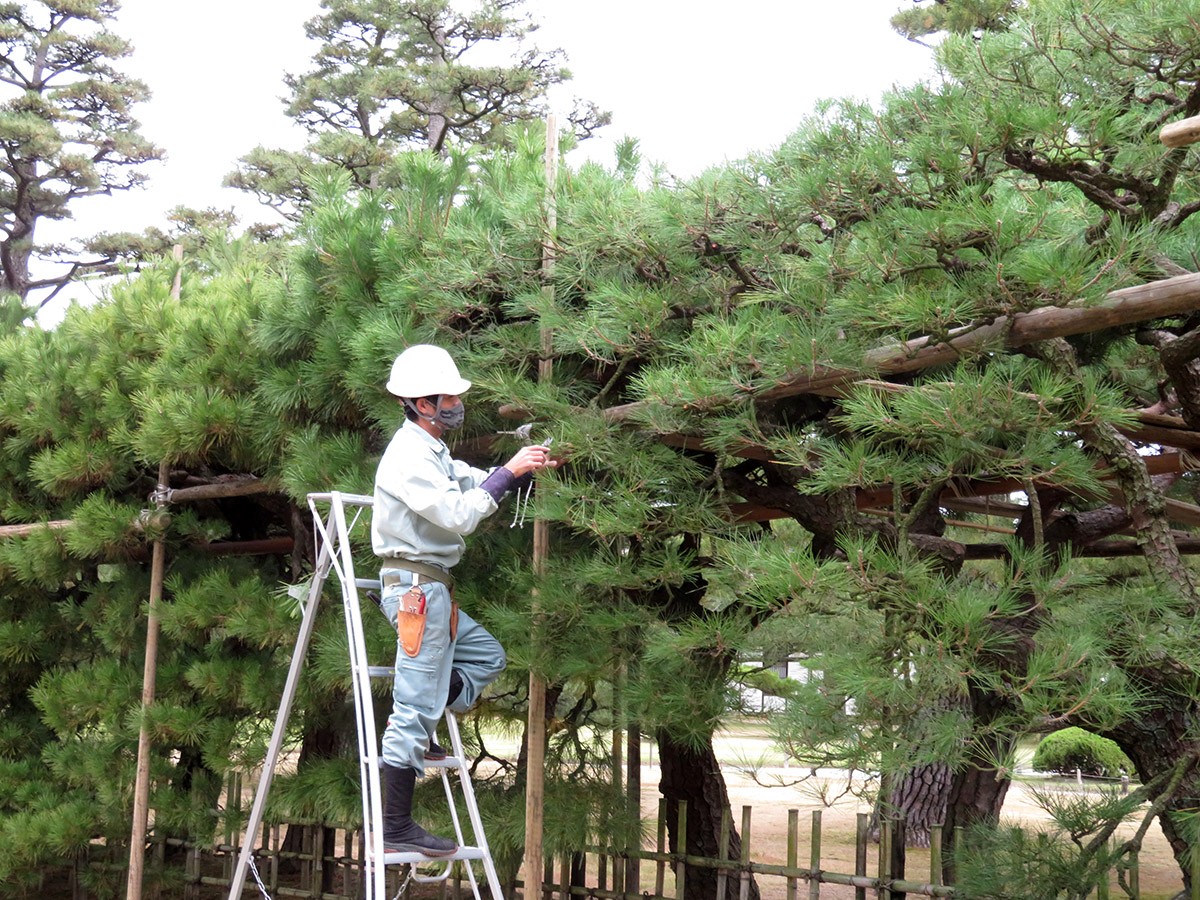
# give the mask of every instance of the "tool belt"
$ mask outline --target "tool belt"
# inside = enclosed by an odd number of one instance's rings
[[[408,657],[416,657],[421,650],[426,620],[426,596],[417,583],[413,585],[411,576],[388,574],[381,577],[383,587],[408,582],[412,586],[401,598],[397,611],[397,628],[399,643]],[[451,641],[456,640],[458,620],[458,605],[453,596],[453,578],[450,573],[437,567],[405,559],[392,558],[395,567],[417,574],[419,580],[432,581],[445,585],[451,596],[451,608],[449,628]]]
[[[453,590],[454,580],[452,574],[448,571],[439,567],[428,564],[397,557],[385,558],[385,564],[390,564],[396,568],[415,573],[424,581],[431,581],[443,584],[449,589]],[[412,580],[400,575],[389,574],[382,576],[383,587]]]

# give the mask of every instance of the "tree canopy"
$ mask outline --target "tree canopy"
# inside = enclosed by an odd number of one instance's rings
[[[503,143],[507,130],[516,123],[540,120],[545,116],[547,91],[570,78],[561,49],[543,51],[528,42],[538,26],[521,9],[525,0],[492,0],[462,12],[448,0],[420,0],[416,2],[325,0],[322,13],[306,23],[306,35],[319,44],[310,72],[286,75],[286,113],[309,133],[310,143],[301,153],[255,147],[225,182],[256,194],[263,202],[294,216],[308,197],[306,174],[325,165],[347,170],[358,187],[394,185],[397,174],[389,165],[396,152],[421,146],[442,155],[454,147]],[[611,118],[590,103],[578,101],[568,119],[584,138]]]

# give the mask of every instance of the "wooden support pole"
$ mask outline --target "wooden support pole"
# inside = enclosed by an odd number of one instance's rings
[[[41,529],[56,531],[68,528],[74,524],[73,520],[53,520],[46,522],[8,525],[0,526],[0,539],[14,537],[25,537]]]
[[[147,629],[135,788],[133,819],[130,847],[130,860],[127,885],[127,900],[140,900],[142,893],[142,881],[145,851],[144,847],[148,821],[149,799],[150,740],[146,717],[155,697],[158,635],[158,606],[161,600],[165,571],[165,540],[161,537],[153,543],[147,622]],[[169,483],[170,469],[168,459],[160,462],[156,492],[154,497],[156,508],[161,509],[166,506],[170,492]],[[183,247],[177,243],[173,249],[173,257],[177,266],[171,294],[173,300],[180,300]]]
[[[811,877],[809,885],[809,900],[819,900],[820,892],[822,817],[822,810],[812,810],[812,819],[810,841],[810,869]]]
[[[748,900],[749,895],[750,875],[751,837],[752,813],[752,806],[743,804],[742,811],[742,824],[739,887],[739,900]]]
[[[1172,148],[1180,148],[1200,141],[1200,116],[1194,116],[1182,120],[1164,125],[1159,134],[1159,140],[1166,146]]]
[[[525,835],[525,852],[523,866],[524,900],[534,900],[539,896],[543,867],[543,850],[546,683],[543,674],[537,671],[540,612],[536,590],[532,602],[532,638],[534,663],[530,671],[527,728]],[[542,260],[543,289],[553,300],[556,230],[556,211],[555,190],[558,152],[556,118],[551,114],[546,120],[545,175],[546,234]],[[541,518],[534,521],[533,550],[533,571],[539,577],[544,574],[549,548],[549,523]],[[552,332],[544,327],[540,334],[539,383],[548,383],[552,374]]]
[[[798,828],[799,810],[791,807],[788,811],[787,840],[787,848],[786,853],[787,867],[792,870],[798,868]],[[786,881],[786,900],[797,900],[797,878],[792,874],[788,874]]]
[[[158,631],[158,605],[161,600],[165,569],[165,541],[160,537],[153,544],[141,706],[142,718],[139,733],[127,892],[127,900],[141,900],[149,801],[150,738],[146,716],[155,696]],[[160,464],[157,500],[158,507],[163,507],[169,476],[169,465],[165,460]]]

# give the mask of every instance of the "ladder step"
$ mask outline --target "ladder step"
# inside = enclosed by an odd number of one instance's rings
[[[369,677],[378,678],[390,678],[394,677],[395,671],[394,667],[390,666],[368,666],[367,669]]]
[[[458,757],[449,755],[445,758],[440,760],[436,760],[424,759],[424,769],[456,769],[463,766],[462,760]],[[375,761],[376,766],[381,767],[384,765],[382,758],[377,758]]]
[[[417,852],[388,852],[383,855],[383,863],[388,866],[406,864],[431,864],[461,860],[483,860],[484,852],[480,847],[470,846],[460,846],[454,853],[446,856],[433,857]]]
[[[459,758],[452,756],[448,756],[444,759],[440,760],[436,760],[424,759],[424,767],[427,769],[452,768],[458,768],[462,766],[462,762]]]

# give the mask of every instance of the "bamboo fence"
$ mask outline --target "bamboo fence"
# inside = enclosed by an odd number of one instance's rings
[[[883,822],[877,846],[868,839],[869,815],[857,814],[853,872],[824,869],[822,809],[810,810],[807,843],[801,833],[802,810],[788,809],[784,863],[755,861],[756,851],[766,858],[780,858],[780,846],[753,847],[752,807],[741,806],[742,850],[736,859],[729,856],[731,822],[727,811],[723,819],[716,858],[673,852],[668,847],[666,803],[661,800],[648,846],[629,849],[593,846],[545,860],[539,900],[684,900],[689,877],[704,869],[717,871],[716,897],[749,898],[751,878],[757,882],[762,897],[780,900],[821,900],[823,887],[853,888],[855,900],[900,900],[907,897],[955,898],[955,888],[941,881],[940,827],[934,827],[927,870],[905,871],[904,855],[891,852],[904,835],[901,823]],[[254,855],[260,882],[247,883],[242,896],[320,900],[360,900],[364,895],[365,874],[364,849],[360,831],[333,828],[319,823],[264,823]],[[240,849],[240,806],[220,812],[226,823],[216,843],[202,844],[152,835],[148,874],[163,888],[156,893],[186,900],[206,900],[227,895]],[[39,893],[33,896],[94,900],[87,887],[103,870],[122,877],[121,847],[94,845],[90,856],[67,865],[69,892]],[[472,894],[460,861],[447,880],[436,886],[409,887],[408,899],[467,900]],[[407,873],[398,866],[388,871],[388,897],[397,895]],[[285,850],[283,836],[287,828],[301,829],[300,850]],[[241,797],[241,775],[231,774],[226,782],[226,797]],[[1200,853],[1191,880],[1191,900],[1200,900]],[[1135,857],[1125,877],[1138,897],[1139,868]],[[687,805],[680,803],[676,834],[687,833]],[[1110,885],[1102,884],[1094,895],[1100,900],[1110,898]]]

